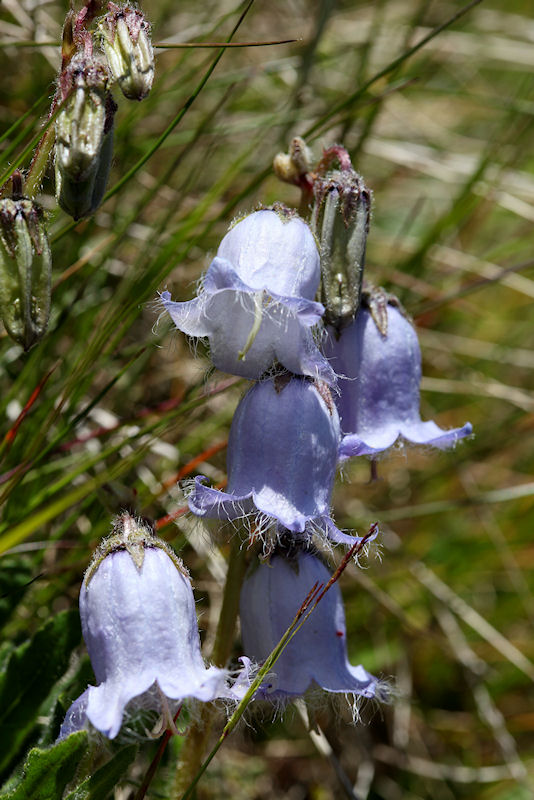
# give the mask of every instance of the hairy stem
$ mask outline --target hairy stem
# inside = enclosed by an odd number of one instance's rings
[[[37,147],[26,178],[24,191],[27,196],[32,198],[38,193],[47,165],[51,151],[55,143],[55,127],[52,123],[46,130]],[[53,115],[57,108],[57,95],[52,102],[49,118]]]

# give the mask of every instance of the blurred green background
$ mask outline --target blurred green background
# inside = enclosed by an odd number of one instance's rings
[[[201,472],[216,483],[224,480],[228,425],[246,383],[211,371],[203,345],[194,351],[160,314],[156,292],[168,288],[175,299],[189,299],[232,218],[260,203],[298,204],[298,189],[279,183],[271,171],[272,158],[295,135],[305,135],[317,158],[330,143],[343,142],[375,196],[365,277],[397,294],[417,323],[423,354],[422,416],[448,428],[472,421],[476,435],[448,453],[400,450],[378,464],[379,482],[369,482],[369,463],[358,459],[344,470],[332,498],[338,524],[362,532],[376,519],[382,524],[380,559],[371,554],[360,571],[351,566],[342,577],[351,660],[392,681],[396,695],[389,707],[362,706],[362,723],[352,726],[346,705],[321,698],[309,710],[321,733],[308,733],[302,706],[272,720],[266,710],[253,711],[221,749],[198,788],[198,798],[329,800],[334,798],[523,800],[534,796],[533,478],[534,336],[532,323],[534,219],[534,9],[528,0],[483,0],[466,9],[462,2],[255,0],[234,36],[234,42],[294,42],[227,49],[208,76],[219,49],[157,48],[155,88],[144,102],[131,104],[119,96],[110,197],[91,219],[75,224],[55,206],[51,168],[39,198],[47,211],[53,251],[53,306],[48,335],[27,355],[0,331],[0,504],[0,621],[3,626],[0,662],[4,668],[43,624],[76,607],[80,581],[93,549],[122,508],[151,518],[191,569],[207,653],[220,607],[228,539],[178,512],[185,504],[176,480]],[[66,2],[3,0],[0,10],[0,120],[2,175],[9,173],[45,118],[59,64],[59,40]],[[75,623],[45,681],[37,671],[19,686],[21,706],[7,706],[13,690],[4,670],[0,691],[1,770],[7,786],[16,786],[28,746],[53,742],[63,708],[93,679]],[[245,6],[230,2],[145,1],[155,43],[223,42],[229,36]],[[115,794],[115,800],[133,798],[158,744],[144,744]],[[172,739],[147,797],[164,797],[181,741]]]

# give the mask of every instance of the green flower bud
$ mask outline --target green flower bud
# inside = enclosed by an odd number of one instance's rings
[[[0,314],[9,335],[27,351],[45,334],[49,317],[51,289],[51,253],[45,226],[43,210],[37,203],[21,196],[18,190],[21,185],[20,178],[13,177],[14,192],[13,197],[0,200]]]
[[[103,47],[113,79],[117,81],[124,95],[129,99],[140,101],[148,95],[152,86],[154,74],[154,58],[150,35],[150,25],[141,11],[130,6],[119,6],[111,2],[108,4],[109,12],[99,23],[98,29]]]
[[[325,176],[316,178],[313,189],[314,197],[311,225],[319,243],[321,264],[321,300],[325,307],[325,322],[340,330],[354,319],[359,306],[365,259],[366,240],[369,228],[371,195],[361,176],[350,167],[327,172]]]
[[[78,53],[73,57],[60,77],[61,96],[65,103],[56,120],[56,140],[55,157],[56,171],[74,181],[85,181],[95,170],[102,146],[106,121],[106,109],[107,87],[109,77],[107,68],[101,59]]]
[[[86,177],[80,180],[73,179],[67,171],[61,169],[57,159],[55,165],[56,199],[61,208],[76,220],[91,215],[100,206],[106,189],[113,156],[113,140],[114,126],[113,119],[116,106],[111,96],[108,92],[107,105],[107,115],[103,138],[100,150],[94,162],[93,167]]]

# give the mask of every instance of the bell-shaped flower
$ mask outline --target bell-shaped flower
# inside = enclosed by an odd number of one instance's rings
[[[377,680],[361,666],[354,666],[348,661],[345,618],[340,588],[337,583],[333,583],[308,618],[282,651],[258,693],[257,697],[278,700],[290,700],[303,694],[309,689],[317,686],[329,692],[343,693],[370,698],[383,696],[382,688]],[[260,663],[264,661],[282,638],[308,594],[316,584],[326,585],[332,576],[319,558],[306,550],[298,548],[287,556],[276,552],[267,563],[261,563],[246,577],[241,591],[240,604],[241,627],[244,650],[251,659]]]
[[[443,430],[433,421],[422,421],[420,415],[421,353],[415,329],[399,308],[386,302],[382,307],[382,320],[366,307],[361,308],[352,324],[337,334],[332,330],[325,344],[325,353],[338,376],[338,393],[336,400],[340,416],[343,437],[340,447],[340,459],[361,455],[375,455],[391,447],[400,438],[416,445],[429,445],[442,449],[454,446],[457,441],[473,432],[471,424],[467,423],[461,428]]]
[[[331,383],[335,382],[335,375],[315,344],[312,329],[320,320],[324,310],[322,305],[314,300],[320,277],[319,253],[311,230],[294,212],[264,209],[253,213],[241,220],[225,235],[205,276],[199,296],[189,302],[172,302],[168,291],[161,294],[162,303],[177,327],[192,337],[208,337],[213,364],[222,371],[256,380],[277,361],[293,373],[308,375]]]
[[[227,457],[228,484],[225,492],[205,486],[203,476],[197,477],[189,497],[189,508],[198,516],[226,520],[251,519],[260,530],[274,528],[279,524],[293,532],[319,533],[333,541],[352,545],[359,540],[340,531],[330,517],[330,500],[335,475],[340,434],[338,414],[327,386],[285,373],[274,378],[256,383],[242,399],[237,408],[231,425]]]
[[[118,533],[103,542],[86,573],[80,593],[80,610],[82,630],[98,685],[89,687],[71,706],[61,729],[60,738],[90,723],[110,739],[120,731],[126,706],[135,699],[143,708],[154,708],[169,720],[169,701],[182,701],[189,697],[208,702],[221,697],[236,699],[227,683],[227,673],[219,668],[205,666],[201,653],[194,598],[188,573],[170,548],[136,520],[126,514],[118,519]]]

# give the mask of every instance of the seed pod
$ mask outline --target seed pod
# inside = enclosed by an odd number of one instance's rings
[[[146,97],[151,90],[154,74],[154,58],[150,35],[150,25],[140,10],[127,5],[119,6],[111,2],[108,4],[109,12],[100,22],[98,28],[103,48],[114,80],[118,82],[122,92],[129,99],[140,101]]]
[[[113,153],[114,115],[116,106],[109,92],[106,99],[106,120],[102,144],[98,155],[88,176],[81,180],[74,179],[68,172],[61,169],[57,159],[55,167],[56,197],[58,203],[64,211],[77,220],[90,215],[95,212],[101,203],[107,186]]]
[[[62,177],[74,181],[83,182],[89,179],[96,172],[105,133],[107,110],[107,97],[108,71],[104,62],[97,57],[90,57],[78,52],[72,59],[60,77],[60,94],[65,103],[56,120],[56,142],[55,157],[56,173],[60,172]]]
[[[13,197],[0,200],[0,314],[9,335],[27,351],[45,334],[49,318],[51,289],[51,253],[45,226],[43,210],[37,203],[21,196],[15,191]],[[20,178],[14,181],[14,186],[20,187]]]
[[[339,331],[353,320],[359,307],[365,257],[366,241],[369,227],[371,195],[361,176],[352,169],[329,171],[323,178],[317,178],[314,184],[314,203],[311,221],[311,226],[320,244],[321,273],[322,277],[321,300],[325,308],[325,322],[333,326]]]

